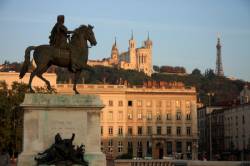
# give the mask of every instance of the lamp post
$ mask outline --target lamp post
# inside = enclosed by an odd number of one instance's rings
[[[210,149],[209,147],[210,151],[210,160],[212,160],[212,135],[211,124],[212,114],[210,113],[212,113],[211,109],[212,108],[208,108],[210,109],[209,118],[209,137],[210,135],[209,141]],[[209,107],[212,107],[211,106],[211,98],[210,97],[213,97],[214,95],[214,93],[207,93],[208,97],[209,97]]]

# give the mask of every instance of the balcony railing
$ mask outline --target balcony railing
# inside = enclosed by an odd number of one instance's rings
[[[171,161],[163,160],[115,160],[115,166],[174,166]]]

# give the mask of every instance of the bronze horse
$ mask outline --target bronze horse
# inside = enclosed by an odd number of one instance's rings
[[[48,90],[52,89],[49,81],[42,76],[47,70],[51,65],[56,65],[56,66],[68,68],[70,71],[74,73],[74,82],[73,89],[77,95],[79,93],[76,88],[76,85],[79,79],[82,70],[92,71],[90,67],[87,65],[88,57],[88,41],[90,42],[91,46],[95,46],[97,44],[93,30],[93,27],[90,25],[86,26],[82,24],[80,27],[75,29],[70,41],[69,46],[71,50],[67,49],[60,49],[49,45],[31,46],[27,47],[25,51],[25,60],[19,75],[20,79],[23,78],[27,71],[30,64],[30,52],[34,49],[33,56],[34,60],[36,64],[36,68],[32,72],[30,76],[29,82],[29,86],[30,92],[35,92],[32,88],[32,81],[35,75],[37,76],[46,83]],[[77,60],[80,65],[75,72],[70,69],[72,64],[71,61],[71,57],[73,54],[69,53],[74,49],[73,51],[78,53]]]

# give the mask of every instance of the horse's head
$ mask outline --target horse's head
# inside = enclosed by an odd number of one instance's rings
[[[97,43],[93,30],[94,27],[90,25],[88,25],[87,27],[86,25],[84,37],[86,41],[87,40],[90,42],[91,46],[95,46]]]

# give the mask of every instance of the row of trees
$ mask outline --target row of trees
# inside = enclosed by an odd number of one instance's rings
[[[105,83],[110,84],[123,84],[127,83],[131,85],[143,85],[144,80],[149,80],[150,78],[142,72],[138,72],[134,70],[127,70],[115,68],[106,67],[102,66],[97,66],[93,68],[92,67],[93,73],[89,72],[83,72],[79,81],[79,83],[97,84],[101,84]],[[73,82],[74,78],[74,74],[70,73],[67,69],[61,68],[57,68],[56,70],[57,78],[57,82],[60,83],[69,83]]]
[[[186,75],[182,76],[176,75],[165,75],[160,73],[156,73],[152,75],[152,79],[159,81],[178,81],[182,82],[187,86],[195,86],[198,94],[198,97],[201,102],[205,104],[208,104],[208,98],[207,93],[213,92],[215,95],[212,100],[212,104],[217,104],[235,100],[239,95],[239,94],[246,82],[241,80],[231,80],[225,77],[216,76],[213,71],[212,69],[208,69],[203,73],[198,69],[194,69],[191,74]]]
[[[139,85],[143,85],[143,82],[148,81],[155,81],[178,82],[183,82],[187,86],[195,86],[198,94],[199,99],[203,104],[208,104],[208,98],[207,93],[211,92],[216,93],[212,100],[212,104],[216,104],[221,103],[227,101],[231,101],[236,100],[239,94],[246,82],[239,80],[231,80],[225,77],[220,77],[215,75],[212,69],[208,69],[203,73],[198,69],[194,69],[191,74],[181,75],[175,74],[167,75],[163,73],[154,73],[150,78],[142,72],[138,72],[133,70],[126,70],[114,68],[99,66],[95,66],[97,67],[93,68],[94,74],[86,72],[82,74],[80,82],[81,83],[104,84],[102,83],[113,84],[118,84]],[[58,76],[57,79],[58,83],[68,83],[73,81],[74,76],[66,70],[61,68],[57,68],[56,72]]]
[[[6,61],[1,65],[0,72],[6,72],[13,71],[17,72],[21,70],[21,63],[15,62],[10,63],[9,61]]]
[[[169,66],[159,66],[161,67],[154,65],[153,67],[154,71],[158,72],[159,73],[164,73],[179,74],[184,74],[186,73],[186,69],[184,67],[176,66],[177,67]]]

